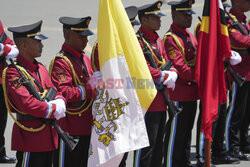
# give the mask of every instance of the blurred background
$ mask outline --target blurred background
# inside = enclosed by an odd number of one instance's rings
[[[90,56],[93,45],[97,38],[97,26],[98,16],[99,0],[30,0],[1,0],[0,11],[0,19],[3,25],[8,36],[12,39],[12,34],[7,31],[7,27],[18,26],[20,25],[31,24],[43,19],[42,32],[49,37],[48,39],[43,41],[44,46],[42,56],[37,60],[42,63],[48,68],[50,62],[60,49],[64,41],[63,38],[62,28],[62,24],[59,22],[59,18],[63,16],[82,17],[91,16],[90,29],[96,34],[89,38],[89,43],[85,50],[86,54]],[[166,2],[169,0],[163,0],[162,12],[166,14],[167,16],[161,18],[161,28],[158,32],[161,39],[168,30],[172,22],[171,16],[170,7]],[[5,134],[6,138],[6,150],[8,156],[15,156],[15,152],[11,150],[11,134],[13,122],[9,116],[8,118],[8,123]],[[198,14],[193,15],[193,22],[192,27],[188,30],[193,33],[195,25],[198,21],[198,16],[202,17],[202,12],[203,8],[204,0],[196,0],[196,2],[193,6],[193,10]],[[155,0],[121,0],[125,8],[132,5],[139,7],[148,4],[156,2]],[[195,138],[196,124],[194,124],[193,134],[192,139],[192,162],[195,163],[195,155],[194,151],[195,143]],[[132,158],[133,154],[130,153],[129,155],[127,167],[132,167]],[[241,162],[240,167],[250,167],[250,162]],[[0,164],[0,167],[11,167],[16,165],[10,164]],[[246,14],[249,20],[250,18],[250,12],[246,13]],[[136,26],[135,31],[140,27]],[[220,165],[220,167],[223,167],[227,165]],[[101,15],[99,19],[103,19]]]

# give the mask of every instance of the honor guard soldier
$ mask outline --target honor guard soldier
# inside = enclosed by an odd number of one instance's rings
[[[226,121],[227,113],[227,103],[223,104],[220,104],[218,108],[218,115],[217,119],[213,122],[213,126],[212,133],[213,141],[211,146],[212,150],[212,162],[214,165],[223,164],[239,164],[240,162],[238,158],[234,158],[229,155],[224,144],[225,134]],[[203,158],[204,152],[203,154],[204,147],[203,149],[204,138],[201,138],[197,139],[197,152],[198,156],[203,162],[204,156]],[[232,55],[230,61],[229,61],[231,65],[235,65],[239,63],[240,63],[241,59],[240,55],[236,52],[232,51]],[[228,72],[229,71],[225,69],[225,78],[226,88],[230,90],[230,77]],[[198,40],[200,29],[201,23],[201,19],[197,24],[194,32],[197,39]],[[203,136],[203,135],[200,131],[201,114],[200,116],[199,114],[198,122],[199,124],[197,130],[197,135],[199,136]],[[222,3],[225,10],[228,7],[232,7],[228,4],[227,0],[222,0]]]
[[[167,159],[166,165],[171,166],[170,163],[174,167],[192,166],[190,160],[190,150],[191,144],[192,130],[196,113],[197,107],[197,100],[199,99],[198,90],[198,86],[195,80],[195,63],[197,48],[198,43],[193,34],[188,31],[188,28],[190,28],[192,23],[192,14],[196,14],[192,9],[192,5],[194,2],[194,0],[172,0],[168,1],[168,5],[171,5],[171,11],[173,23],[171,25],[169,31],[165,34],[163,39],[166,52],[170,61],[171,61],[174,67],[178,70],[179,76],[176,82],[176,86],[174,90],[169,90],[168,92],[171,100],[175,101],[178,107],[180,107],[183,109],[181,113],[176,116],[168,122],[167,131],[167,136],[168,138],[166,143],[165,150],[174,150],[172,151],[166,151],[167,155],[166,161]]]
[[[250,144],[248,140],[248,130],[250,121],[250,58],[250,38],[249,34],[250,30],[250,24],[246,21],[246,17],[244,13],[250,10],[250,0],[231,0],[232,8],[230,9],[228,17],[229,17],[228,24],[229,30],[229,34],[231,45],[231,49],[239,53],[242,58],[242,62],[234,66],[233,67],[234,71],[245,77],[245,83],[241,87],[235,83],[233,83],[232,90],[232,100],[231,102],[232,106],[228,112],[227,121],[227,125],[226,130],[228,130],[226,134],[226,146],[229,151],[229,154],[233,157],[238,158],[241,160],[250,160],[250,158],[243,153],[250,153]]]
[[[52,167],[52,159],[53,151],[57,149],[58,145],[58,136],[54,127],[50,124],[44,124],[44,120],[55,119],[59,120],[60,118],[65,117],[66,106],[64,97],[58,91],[53,99],[57,99],[49,102],[39,99],[47,96],[47,93],[51,88],[56,90],[49,77],[49,74],[45,66],[37,62],[35,58],[41,57],[43,45],[40,41],[48,38],[41,33],[42,20],[38,22],[30,25],[27,25],[7,28],[13,33],[13,38],[16,45],[19,50],[19,54],[17,57],[17,65],[15,65],[11,58],[11,65],[4,69],[2,78],[5,98],[6,105],[9,112],[15,122],[12,131],[11,149],[17,151],[16,155],[17,159],[17,167],[25,166],[36,167]],[[16,120],[12,113],[16,113]]]
[[[2,84],[2,72],[4,68],[6,59],[15,58],[18,54],[19,53],[18,50],[12,40],[8,37],[4,31],[1,21],[0,22],[0,66],[0,163],[15,163],[16,161],[16,159],[15,158],[11,158],[6,155],[5,144],[5,139],[4,134],[7,122],[7,110],[4,98],[4,94]]]
[[[140,25],[140,22],[136,19],[137,13],[138,15],[138,11],[137,7],[133,6],[128,6],[130,7],[126,7],[125,10],[128,16],[132,26],[134,27],[136,25]],[[100,69],[99,65],[98,50],[98,42],[96,41],[92,50],[91,57],[92,67],[94,71],[99,71]]]
[[[138,15],[141,23],[141,26],[138,31],[137,34],[139,42],[143,50],[145,58],[147,62],[150,72],[158,90],[158,92],[154,100],[145,115],[145,122],[149,139],[150,146],[137,151],[135,155],[135,166],[142,167],[148,167],[157,166],[157,167],[162,165],[163,151],[163,142],[165,133],[166,113],[167,109],[164,97],[164,93],[167,97],[166,89],[159,90],[165,85],[169,88],[174,89],[176,80],[178,76],[176,71],[174,68],[168,69],[163,69],[168,61],[163,42],[157,33],[161,26],[161,16],[165,16],[160,9],[162,5],[162,1],[157,1],[157,2],[139,7]]]
[[[63,130],[73,136],[80,139],[75,149],[71,152],[65,147],[64,142],[60,139],[59,154],[56,155],[60,157],[56,160],[59,161],[56,166],[61,166],[68,167],[75,166],[73,167],[87,166],[88,152],[90,142],[91,128],[93,120],[91,110],[92,106],[92,102],[95,98],[96,81],[101,79],[101,73],[98,71],[93,73],[90,60],[87,55],[83,51],[88,43],[88,36],[95,34],[88,28],[91,18],[90,16],[82,18],[62,17],[58,20],[63,24],[63,32],[65,41],[60,51],[52,61],[50,67],[51,78],[58,90],[62,92],[67,101],[67,106],[66,117],[59,122]]]

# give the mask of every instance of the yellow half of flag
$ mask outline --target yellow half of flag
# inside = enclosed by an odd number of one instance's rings
[[[120,0],[100,0],[100,4],[98,20],[98,47],[100,70],[106,62],[113,58],[123,55],[125,56],[126,61],[128,68],[131,77],[136,78],[136,83],[134,83],[135,89],[142,108],[147,110],[154,99],[157,92],[155,88],[145,86],[145,89],[138,89],[137,84],[137,80],[152,80],[152,78],[147,65],[141,48],[139,44],[138,40],[123,6]]]

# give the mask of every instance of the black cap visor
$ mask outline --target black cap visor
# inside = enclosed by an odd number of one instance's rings
[[[161,12],[160,12],[156,15],[161,16],[167,16]]]
[[[48,37],[42,34],[41,34],[34,36],[34,39],[40,40],[44,40],[48,38]]]
[[[192,15],[192,14],[196,14],[197,13],[192,10],[180,10],[177,12],[181,12]]]
[[[135,20],[131,22],[131,24],[136,25],[141,25],[139,21],[137,20]]]
[[[79,35],[84,36],[90,36],[94,34],[91,30],[85,30],[83,31],[76,31]]]
[[[226,3],[222,5],[225,7],[230,7],[232,6],[227,3]]]
[[[157,12],[152,15],[161,16],[159,17],[163,16],[167,16],[161,12]]]

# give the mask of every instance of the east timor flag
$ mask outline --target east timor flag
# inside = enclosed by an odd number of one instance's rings
[[[212,140],[211,136],[212,128],[212,122],[217,116],[218,105],[225,103],[227,99],[226,92],[224,74],[224,65],[223,61],[228,60],[231,55],[230,45],[229,41],[228,32],[226,25],[225,16],[221,0],[205,0],[203,12],[202,20],[198,42],[198,48],[196,62],[196,78],[199,88],[199,92],[202,104],[202,121],[201,130],[204,134],[206,138]]]

